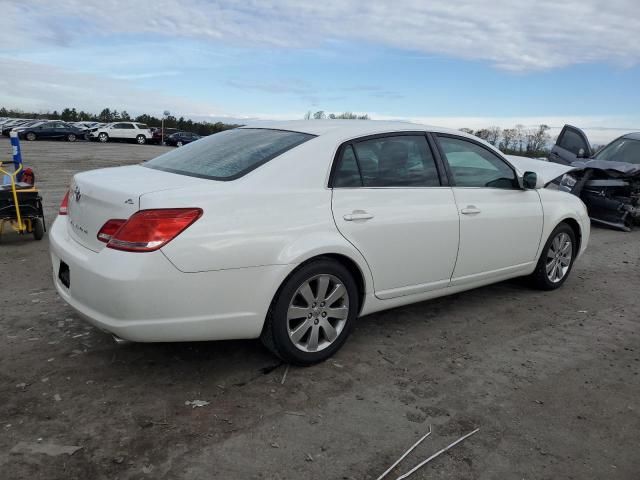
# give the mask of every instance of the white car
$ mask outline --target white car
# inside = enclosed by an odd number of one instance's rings
[[[111,123],[99,128],[90,130],[90,138],[105,143],[111,140],[132,140],[140,144],[144,144],[152,138],[152,133],[147,125],[137,122],[118,122],[114,123]]]
[[[327,358],[343,345],[358,316],[442,296],[519,276],[530,276],[533,285],[551,290],[565,283],[574,262],[586,249],[591,228],[585,207],[578,197],[542,186],[572,168],[532,160],[506,157],[484,141],[460,132],[406,123],[325,121],[269,122],[218,133],[139,165],[76,173],[49,235],[55,285],[62,298],[92,324],[123,340],[153,342],[262,338],[265,345],[286,362],[310,364]]]

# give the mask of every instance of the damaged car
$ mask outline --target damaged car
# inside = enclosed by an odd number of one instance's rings
[[[591,146],[583,131],[570,125],[565,125],[558,138],[549,156],[549,161],[564,165],[571,166],[573,170],[563,175],[557,182],[558,188],[580,197],[587,207],[591,220],[595,223],[628,232],[636,225],[640,225],[640,132],[626,134],[614,140],[594,154]]]

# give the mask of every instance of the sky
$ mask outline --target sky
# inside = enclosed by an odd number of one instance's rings
[[[253,119],[299,119],[308,111],[368,113],[374,119],[399,119],[455,128],[549,124],[555,132],[566,122],[585,128],[595,142],[605,142],[625,131],[640,130],[640,2],[636,0],[428,0],[322,0],[225,0],[56,0],[0,0],[0,105],[36,112],[71,107],[96,112],[106,107],[159,116],[166,109],[176,116],[227,121]]]

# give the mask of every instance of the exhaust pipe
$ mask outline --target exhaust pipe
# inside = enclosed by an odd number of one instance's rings
[[[133,343],[133,342],[124,339],[119,337],[114,334],[112,334],[112,337],[116,344],[119,345],[127,345]]]

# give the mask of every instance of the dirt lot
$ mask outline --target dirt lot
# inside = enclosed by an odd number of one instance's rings
[[[405,461],[392,478],[477,426],[481,431],[410,477],[417,479],[561,479],[638,479],[640,470],[640,231],[628,234],[595,228],[589,249],[562,290],[546,293],[530,290],[521,282],[514,281],[361,318],[352,338],[333,360],[311,368],[289,368],[285,384],[281,383],[285,369],[255,341],[116,346],[109,336],[85,324],[56,296],[50,276],[47,242],[7,235],[0,240],[0,475],[7,479],[374,479],[432,425],[433,434]],[[142,161],[166,150],[156,146],[40,142],[22,145],[26,163],[34,167],[50,222],[71,176],[75,171]],[[73,456],[9,452],[20,442],[82,446]],[[9,141],[1,139],[0,158],[9,159]],[[196,399],[210,404],[196,409],[184,403]]]

